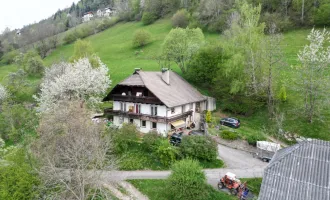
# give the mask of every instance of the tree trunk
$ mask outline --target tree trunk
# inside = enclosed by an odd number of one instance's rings
[[[302,24],[304,24],[304,12],[305,0],[302,0],[302,7],[301,20]]]

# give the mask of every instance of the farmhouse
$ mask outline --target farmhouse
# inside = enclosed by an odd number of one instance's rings
[[[330,142],[318,140],[309,140],[297,144],[290,147],[279,150],[274,156],[267,168],[265,169],[259,199],[260,200],[326,200],[330,199]]]
[[[93,12],[87,12],[87,14],[86,12],[82,18],[83,22],[87,22],[91,20],[91,18],[93,18],[94,17]]]
[[[114,125],[120,126],[124,123],[135,123],[140,130],[145,133],[154,130],[164,135],[172,130],[183,129],[192,126],[199,129],[201,122],[201,113],[206,110],[215,110],[215,99],[204,96],[201,94],[186,81],[182,77],[168,69],[164,69],[160,72],[149,72],[136,69],[134,73],[114,87],[114,89],[105,97],[103,101],[113,101],[113,109],[105,109],[105,114],[113,116],[113,121]]]

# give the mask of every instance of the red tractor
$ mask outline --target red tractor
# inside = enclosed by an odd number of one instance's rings
[[[239,199],[245,199],[248,193],[249,192],[245,183],[242,184],[240,180],[236,178],[236,175],[232,173],[228,172],[227,172],[225,176],[221,178],[219,182],[218,183],[218,189],[228,188],[231,194],[239,197]]]

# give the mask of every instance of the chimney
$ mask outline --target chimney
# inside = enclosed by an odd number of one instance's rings
[[[170,85],[170,70],[167,68],[162,68],[162,79],[166,84]]]
[[[136,68],[135,67],[134,72],[133,74],[137,74],[138,72],[142,70],[142,68]]]

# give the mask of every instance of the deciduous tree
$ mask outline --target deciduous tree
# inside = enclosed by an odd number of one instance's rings
[[[175,28],[177,29],[172,29],[168,35],[166,37],[163,44],[163,55],[167,58],[164,60],[170,60],[174,62],[178,65],[182,72],[183,73],[187,72],[186,64],[192,57],[200,48],[204,43],[204,35],[201,29],[197,28],[195,29],[191,29],[187,28],[185,29],[179,28]]]
[[[67,63],[63,62],[58,64],[55,64],[45,70],[45,75],[43,79],[40,88],[41,92],[37,96],[33,96],[38,103],[38,109],[41,113],[52,109],[58,101],[63,100],[78,100],[89,103],[89,105],[93,106],[100,102],[103,96],[109,87],[111,82],[109,78],[107,66],[101,62],[101,61],[98,57],[97,60],[100,67],[94,68],[87,58],[83,58],[78,60],[73,63]]]
[[[307,38],[309,44],[304,46],[306,47],[298,53],[298,57],[301,63],[301,67],[299,69],[300,78],[298,83],[299,87],[299,94],[301,94],[304,101],[304,107],[305,114],[309,122],[312,122],[315,116],[318,115],[321,110],[326,104],[326,100],[328,100],[328,92],[330,87],[329,80],[330,46],[326,46],[326,44],[330,39],[330,33],[324,29],[323,31],[313,29]]]
[[[95,196],[96,191],[103,191],[103,186],[101,170],[111,170],[115,169],[116,164],[115,160],[112,156],[111,149],[112,145],[110,136],[105,133],[105,124],[92,122],[90,117],[91,113],[85,107],[81,108],[78,102],[73,102],[63,101],[49,112],[42,114],[39,129],[39,137],[32,147],[33,152],[40,162],[41,165],[39,173],[46,187],[49,191],[53,191],[59,199],[71,199],[84,200]],[[116,181],[107,179],[107,181]]]

